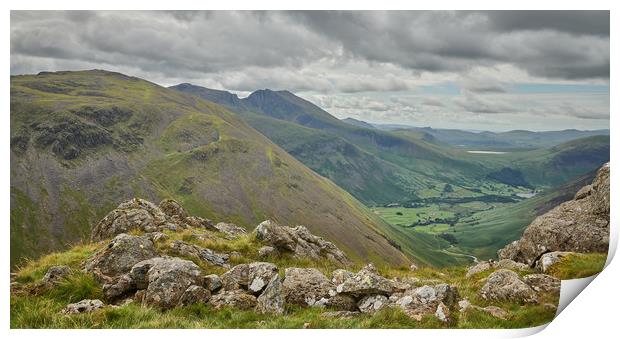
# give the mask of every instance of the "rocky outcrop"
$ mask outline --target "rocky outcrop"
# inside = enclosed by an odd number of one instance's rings
[[[325,275],[315,268],[287,268],[285,271],[285,276],[283,284],[283,291],[286,302],[292,304],[303,306],[313,306],[323,298],[326,302],[330,295],[330,290],[333,290],[335,286],[331,282]]]
[[[247,288],[248,284],[249,268],[248,264],[240,264],[235,266],[231,269],[223,274],[220,278],[221,278],[221,285],[224,290],[235,290]]]
[[[515,301],[527,303],[532,303],[537,301],[537,297],[535,291],[527,284],[521,280],[518,274],[512,271],[504,269],[500,269],[491,274],[487,279],[485,284],[480,291],[480,295],[483,299],[490,300],[496,300],[500,301],[505,300]]]
[[[520,239],[506,246],[498,252],[499,259],[510,259],[521,262],[533,267],[538,259],[545,253],[554,251],[591,252],[607,252],[609,243],[610,177],[610,167],[608,162],[600,168],[591,186],[586,186],[576,194],[575,199],[565,202],[546,213],[538,217],[529,225]]]
[[[129,272],[133,266],[139,262],[159,256],[158,252],[154,248],[153,242],[144,236],[136,236],[124,234],[118,234],[110,243],[87,260],[85,264],[85,271],[94,273],[100,278],[111,278],[119,276]]]
[[[536,263],[536,269],[544,273],[549,271],[552,266],[561,261],[565,257],[575,253],[573,252],[562,252],[558,251],[554,252],[544,253]]]
[[[225,234],[227,239],[233,239],[237,238],[241,235],[243,235],[247,233],[247,231],[243,228],[231,223],[227,223],[221,222],[214,226],[215,229],[220,232]]]
[[[345,254],[332,243],[310,233],[305,226],[298,226],[294,228],[279,225],[271,220],[267,220],[258,225],[255,230],[257,239],[268,245],[273,247],[282,253],[293,253],[294,257],[302,258],[317,259],[324,258],[345,266],[353,264]]]
[[[261,262],[256,262],[248,264],[248,289],[251,293],[256,294],[260,294],[267,286],[271,282],[273,277],[278,275],[278,269],[275,265],[271,263]]]
[[[71,270],[69,266],[64,265],[60,266],[53,266],[49,268],[44,276],[41,281],[44,285],[49,286],[55,286],[61,282],[70,274]]]
[[[219,309],[225,307],[229,307],[236,308],[242,310],[249,310],[255,308],[257,305],[257,298],[254,296],[245,292],[245,291],[239,289],[235,290],[231,290],[223,291],[211,297],[210,303],[214,306],[215,309]]]
[[[190,244],[180,240],[176,240],[171,242],[170,247],[172,253],[188,258],[192,258],[200,260],[206,262],[211,265],[226,267],[230,267],[227,263],[230,255],[215,252],[215,251],[192,244]]]
[[[89,313],[104,307],[104,303],[97,299],[92,300],[90,299],[85,299],[78,302],[67,305],[62,311],[62,313],[67,314]]]
[[[197,289],[193,285],[199,287],[203,285],[203,275],[199,267],[191,261],[173,257],[161,257],[147,260],[134,265],[131,270],[130,275],[133,285],[140,289],[146,286],[143,302],[144,305],[152,306],[164,309],[168,309],[179,305],[184,294],[189,293],[205,293],[205,291],[190,291]],[[187,298],[183,301],[188,302]]]
[[[168,216],[156,205],[148,201],[139,198],[135,198],[128,201],[121,203],[118,207],[107,214],[92,230],[91,237],[91,241],[99,241],[110,238],[122,233],[127,233],[133,230],[140,230],[146,232],[152,232],[161,228],[168,220]]]
[[[282,314],[284,311],[284,300],[283,289],[281,281],[279,276],[275,273],[267,283],[266,287],[262,293],[257,299],[256,312],[262,314],[268,313],[275,314]]]
[[[411,318],[417,320],[421,320],[423,316],[433,314],[442,321],[448,321],[450,316],[450,310],[456,306],[459,296],[458,289],[454,286],[446,284],[439,284],[434,286],[426,285],[412,289],[405,292],[397,298],[392,298],[392,302],[395,307],[399,307]]]
[[[505,269],[512,270],[525,271],[529,269],[529,266],[525,264],[516,262],[512,260],[508,259],[503,259],[499,261],[489,260],[480,262],[473,266],[468,269],[466,276],[468,278],[474,275],[488,270],[495,269]]]
[[[347,294],[358,297],[375,294],[386,295],[390,295],[394,289],[391,281],[377,274],[376,270],[373,265],[368,265],[362,269],[362,270],[346,279],[343,283],[337,286],[336,291],[339,293]]]
[[[531,274],[523,277],[524,282],[531,287],[534,291],[539,292],[548,292],[554,294],[559,294],[561,285],[561,281],[558,279],[549,275],[541,274]]]

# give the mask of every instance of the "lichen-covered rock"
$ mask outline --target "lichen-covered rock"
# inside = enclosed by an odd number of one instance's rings
[[[363,313],[373,313],[387,306],[388,304],[388,298],[383,295],[377,294],[375,295],[367,295],[358,302],[358,306],[359,310]]]
[[[54,286],[61,282],[70,274],[71,270],[69,266],[64,265],[60,266],[53,266],[48,269],[46,273],[42,279],[42,283],[49,286]]]
[[[228,271],[223,274],[220,278],[221,279],[222,289],[227,290],[247,289],[249,282],[249,264],[240,264],[235,266]]]
[[[306,258],[314,259],[325,258],[334,262],[345,266],[352,264],[345,254],[332,243],[310,233],[308,229],[304,226],[298,226],[294,228],[286,226],[282,226],[270,220],[267,220],[258,225],[255,230],[257,239],[283,253],[288,252],[293,253],[294,257],[308,259]]]
[[[89,313],[104,307],[104,303],[97,299],[92,300],[90,299],[85,299],[78,302],[67,305],[62,311],[62,313],[67,314]]]
[[[247,231],[243,228],[231,223],[220,222],[214,226],[219,232],[224,233],[227,237],[229,239],[233,239],[238,237],[247,233]]]
[[[547,292],[555,294],[559,294],[561,285],[561,281],[558,279],[549,275],[541,274],[531,274],[523,277],[524,282],[531,287],[534,291],[539,292]]]
[[[287,303],[303,306],[311,306],[323,298],[328,299],[330,296],[329,291],[334,289],[334,286],[328,278],[315,268],[287,268],[285,271],[285,278],[283,284],[283,292]]]
[[[204,277],[203,280],[204,281],[203,286],[212,293],[216,292],[218,290],[222,287],[222,283],[220,277],[215,274],[209,274]]]
[[[97,252],[85,262],[85,271],[94,273],[109,277],[116,277],[129,272],[132,267],[137,263],[141,261],[159,256],[153,245],[152,241],[145,237],[123,234],[119,234],[105,247],[101,250]]]
[[[424,315],[431,315],[436,313],[440,303],[444,305],[448,309],[456,307],[459,296],[458,289],[454,286],[442,283],[432,286],[426,285],[409,290],[403,293],[401,297],[391,304],[399,307],[410,317],[415,320],[421,320]],[[449,316],[449,312],[444,314]]]
[[[264,246],[258,249],[258,256],[261,258],[275,257],[279,256],[279,254],[278,250],[273,247],[269,246]]]
[[[488,300],[509,300],[530,303],[537,301],[536,293],[533,289],[519,278],[518,274],[512,271],[504,269],[500,269],[491,274],[487,279],[485,284],[480,291],[481,297]]]
[[[257,299],[254,295],[249,294],[242,290],[222,290],[221,292],[211,297],[210,302],[214,307],[216,309],[220,309],[224,307],[231,307],[243,310],[250,310],[256,307],[257,303]]]
[[[272,246],[280,251],[289,252],[294,252],[296,247],[296,242],[291,227],[281,226],[275,222],[267,219],[258,225],[255,230],[256,238],[261,241]]]
[[[450,317],[450,309],[442,302],[440,302],[437,306],[436,310],[434,314],[437,319],[443,322],[448,322],[451,320]]]
[[[185,291],[181,296],[178,303],[179,306],[185,306],[202,303],[207,303],[211,295],[210,291],[201,286],[192,285],[185,290]]]
[[[609,179],[610,167],[608,162],[599,169],[590,189],[578,195],[578,199],[571,200],[563,203],[546,213],[536,218],[526,229],[522,237],[499,251],[498,256],[502,259],[510,259],[533,266],[538,258],[546,252],[563,251],[582,252],[607,252],[609,244],[609,210],[610,184]]]
[[[275,314],[282,314],[284,311],[284,300],[282,284],[279,276],[276,274],[272,275],[265,288],[261,295],[257,299],[256,312],[262,314],[268,313]]]
[[[107,214],[92,230],[91,237],[91,241],[99,241],[110,238],[122,233],[127,233],[133,230],[141,230],[145,232],[152,232],[156,230],[167,222],[167,217],[158,206],[148,201],[139,198],[135,198],[128,201],[121,203],[118,207]]]
[[[339,293],[349,294],[358,297],[375,294],[390,295],[393,290],[392,282],[386,278],[377,274],[373,266],[367,266],[354,275],[345,280],[342,284],[338,285],[336,291]]]
[[[529,269],[529,266],[525,264],[516,262],[510,259],[503,259],[497,262],[492,260],[484,261],[480,262],[473,266],[468,269],[466,276],[468,278],[476,274],[492,269],[507,269],[517,271],[524,271]]]
[[[160,202],[159,207],[163,213],[164,213],[169,217],[177,217],[183,221],[189,216],[185,209],[176,201],[172,199],[165,199]]]
[[[218,253],[210,249],[205,248],[179,240],[173,240],[170,245],[171,251],[176,254],[189,258],[193,258],[201,260],[206,262],[212,265],[226,267],[228,266],[227,262],[229,258],[228,254]]]
[[[146,260],[135,265],[131,270],[130,275],[138,289],[147,285],[143,301],[144,305],[152,306],[164,309],[168,309],[178,305],[183,295],[188,288],[193,285],[199,286],[203,286],[203,275],[199,267],[191,261],[173,257],[160,257]]]
[[[278,267],[271,263],[261,262],[255,262],[248,265],[248,289],[251,293],[255,294],[259,294],[267,285],[271,280],[273,276],[278,275]]]
[[[356,300],[351,296],[343,294],[337,294],[333,296],[326,300],[325,306],[331,309],[345,311],[358,311],[358,306]]]
[[[573,252],[563,252],[558,251],[554,252],[551,252],[543,254],[540,259],[536,263],[536,269],[544,273],[548,271],[552,266],[561,261],[565,257],[575,253]]]
[[[343,283],[348,279],[354,276],[355,275],[354,273],[344,269],[337,269],[332,272],[332,281],[335,285],[339,285]]]

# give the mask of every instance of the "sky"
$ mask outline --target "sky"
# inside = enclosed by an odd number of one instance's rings
[[[257,89],[288,90],[316,104],[339,118],[350,117],[374,123],[404,124],[423,127],[502,131],[515,129],[544,130],[609,128],[610,19],[608,11],[388,11],[285,12],[213,11],[52,11],[11,11],[11,74],[30,74],[45,71],[99,69],[121,72],[167,86],[185,82],[236,93],[243,97]]]

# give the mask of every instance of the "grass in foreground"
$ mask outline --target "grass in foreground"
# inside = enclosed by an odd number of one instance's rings
[[[102,299],[101,288],[91,275],[81,271],[81,263],[106,243],[79,245],[66,252],[50,254],[36,261],[31,261],[17,272],[18,287],[13,288],[11,295],[10,328],[302,328],[307,322],[310,328],[519,328],[537,326],[551,321],[556,311],[543,305],[547,303],[557,305],[557,296],[544,295],[537,305],[523,305],[511,302],[492,303],[510,312],[509,320],[500,320],[480,311],[472,310],[464,313],[452,312],[453,322],[446,324],[441,323],[432,315],[418,321],[412,320],[399,309],[388,308],[371,315],[365,314],[349,319],[329,318],[322,314],[328,309],[288,307],[283,315],[260,315],[253,312],[233,309],[214,310],[210,305],[195,305],[165,311],[144,307],[133,303],[119,307],[110,306],[90,314],[65,315],[60,312],[67,304],[84,299]],[[465,278],[466,267],[456,267],[440,269],[424,268],[411,272],[407,268],[379,267],[380,273],[387,277],[414,277],[419,279],[417,286],[444,282],[456,285],[462,298],[467,298],[473,303],[484,307],[492,304],[478,297],[478,292],[484,283],[483,279],[493,271],[484,272],[470,278]],[[217,237],[203,241],[191,235],[191,230],[177,233],[169,232],[170,239],[158,244],[159,250],[165,250],[171,240],[180,239],[220,251],[238,251],[242,256],[231,256],[231,264],[258,261],[256,252],[260,245],[251,234],[229,241]],[[285,267],[316,267],[329,277],[336,266],[327,261],[300,260],[287,256],[262,260],[276,263],[283,275]],[[38,282],[50,266],[68,264],[73,270],[67,280],[50,290],[44,289]],[[220,274],[224,272],[223,268],[200,264],[204,272]],[[354,270],[361,268],[359,264],[349,269]]]
[[[607,253],[575,253],[562,258],[560,262],[553,265],[550,269],[550,274],[560,279],[566,280],[567,279],[575,279],[587,277],[594,275],[602,271],[605,265]]]

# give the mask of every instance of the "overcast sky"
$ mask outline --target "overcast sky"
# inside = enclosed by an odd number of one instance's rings
[[[432,127],[489,130],[529,129],[540,130],[609,128],[609,77],[610,61],[609,12],[527,12],[519,11],[485,12],[124,12],[35,12],[11,11],[11,74],[22,74],[60,70],[105,69],[140,77],[167,86],[183,82],[232,91],[243,97],[257,89],[289,90],[313,102],[340,118],[351,117],[377,123],[397,123]]]

